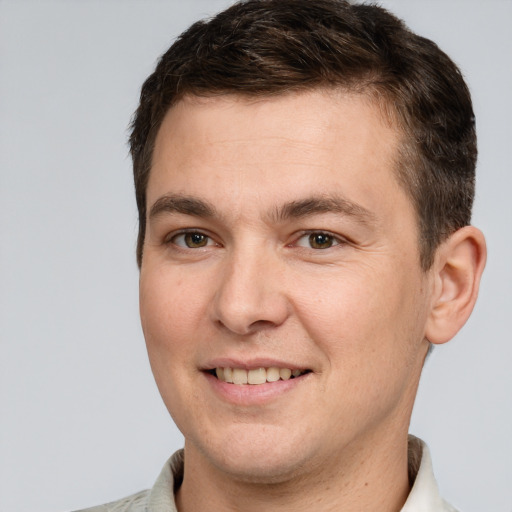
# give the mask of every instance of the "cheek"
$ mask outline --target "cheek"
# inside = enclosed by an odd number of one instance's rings
[[[150,275],[141,273],[140,290],[140,307],[141,321],[152,371],[160,393],[166,406],[179,428],[183,427],[182,423],[187,416],[188,404],[197,399],[193,394],[194,387],[189,382],[196,370],[194,364],[197,347],[195,343],[201,330],[198,321],[201,316],[198,310],[199,306],[196,292],[183,284],[183,280],[175,276],[156,273]]]
[[[376,358],[384,359],[397,352],[403,352],[405,347],[417,334],[421,297],[421,283],[416,277],[405,273],[399,269],[389,265],[382,269],[366,266],[342,270],[336,275],[331,275],[312,281],[304,274],[301,279],[296,304],[306,328],[315,343],[322,344],[325,351],[335,357],[349,358],[354,362],[361,358],[367,363]],[[303,290],[315,291],[303,294]]]
[[[324,357],[326,377],[320,407],[334,411],[333,421],[355,429],[362,423],[376,421],[395,410],[398,404],[410,397],[421,363],[418,357],[422,335],[418,318],[421,305],[415,287],[406,280],[397,281],[392,274],[359,272],[355,271],[326,280],[322,285],[323,293],[307,297],[303,296],[299,308],[302,321],[311,341],[320,350]]]
[[[201,303],[200,286],[194,287],[195,281],[187,281],[181,276],[180,268],[155,272],[149,272],[141,273],[139,302],[141,317],[144,328],[151,332],[162,329],[166,331],[170,329],[178,334],[180,328],[189,325]]]
[[[191,343],[186,341],[193,339],[193,331],[200,316],[198,312],[199,300],[196,293],[189,287],[176,275],[167,275],[160,273],[154,273],[150,275],[141,274],[140,289],[140,308],[141,322],[152,367],[154,372],[159,371],[160,367],[168,367],[184,357],[187,351],[191,349]]]

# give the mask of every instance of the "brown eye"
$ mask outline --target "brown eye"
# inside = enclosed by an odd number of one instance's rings
[[[212,244],[210,238],[206,235],[199,232],[189,232],[180,234],[173,237],[172,242],[176,245],[180,247],[187,248],[200,248],[205,247]]]
[[[192,248],[203,247],[207,245],[208,241],[208,237],[202,234],[198,233],[187,233],[185,236],[185,242],[188,247]]]
[[[335,240],[330,234],[324,233],[319,232],[310,234],[308,239],[310,247],[314,249],[326,249],[331,247],[335,244]]]

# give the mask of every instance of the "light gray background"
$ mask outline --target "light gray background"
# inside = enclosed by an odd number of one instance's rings
[[[0,512],[60,512],[109,501],[150,486],[170,453],[182,445],[181,437],[169,418],[153,382],[138,321],[137,292],[138,275],[134,256],[136,217],[126,139],[128,119],[136,106],[140,84],[153,68],[156,59],[188,24],[225,6],[227,0],[163,1],[48,1],[0,0],[0,244],[0,310],[1,328],[0,383]],[[512,448],[511,377],[512,346],[509,329],[512,312],[512,223],[510,156],[512,141],[512,2],[508,0],[471,0],[432,1],[390,0],[382,3],[407,21],[412,28],[438,42],[461,67],[473,91],[480,143],[478,186],[474,222],[487,233],[489,260],[475,314],[455,340],[435,351],[424,373],[410,430],[429,442],[442,494],[465,512],[512,512]]]

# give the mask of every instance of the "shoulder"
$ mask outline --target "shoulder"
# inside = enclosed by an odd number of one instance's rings
[[[162,469],[158,478],[152,488],[129,496],[120,500],[90,508],[78,510],[74,512],[176,512],[176,507],[174,499],[174,489],[178,487],[181,483],[183,478],[184,464],[183,450],[179,450],[171,456]]]
[[[76,511],[77,512],[147,512],[147,502],[150,491],[149,490],[145,490],[116,501],[102,505]]]

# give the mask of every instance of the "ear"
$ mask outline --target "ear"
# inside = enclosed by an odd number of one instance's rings
[[[455,232],[437,249],[433,266],[430,271],[433,272],[433,289],[431,310],[427,321],[425,335],[432,344],[442,344],[453,338],[470,316],[476,301],[481,277],[486,262],[486,246],[484,237],[481,231],[472,226],[467,226]]]

